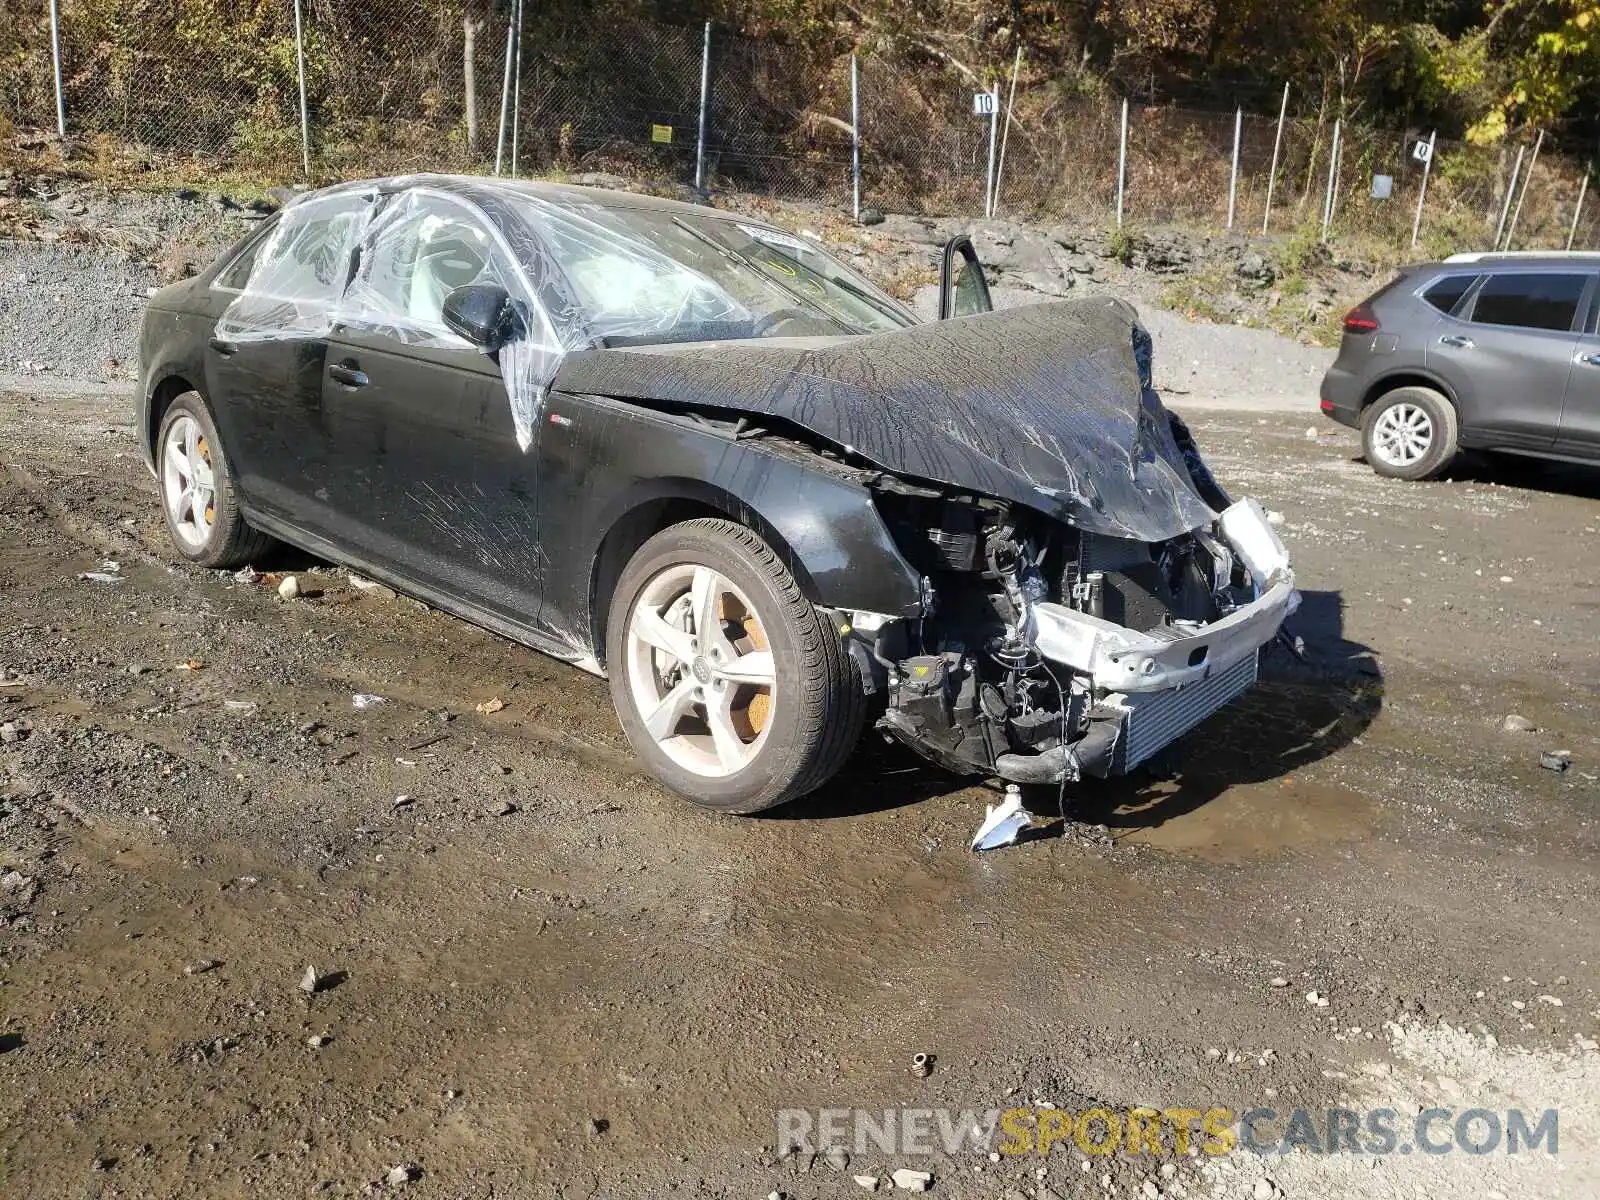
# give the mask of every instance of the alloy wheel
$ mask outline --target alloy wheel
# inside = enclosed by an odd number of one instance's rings
[[[645,729],[659,748],[680,767],[708,779],[729,776],[745,768],[760,754],[772,726],[776,699],[776,666],[764,625],[746,594],[719,572],[703,564],[686,563],[670,566],[653,577],[641,591],[628,620],[624,666],[631,696]]]
[[[1432,420],[1424,409],[1414,404],[1402,402],[1393,405],[1378,415],[1372,427],[1372,450],[1383,462],[1392,467],[1408,467],[1420,460],[1431,448],[1434,433]]]
[[[174,532],[185,544],[196,549],[204,547],[211,538],[217,515],[216,483],[210,446],[199,422],[189,415],[180,415],[168,428],[162,452],[162,478],[163,496]]]

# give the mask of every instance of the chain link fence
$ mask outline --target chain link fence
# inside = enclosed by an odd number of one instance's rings
[[[430,169],[550,176],[594,171],[800,200],[851,213],[858,127],[862,207],[930,215],[996,214],[1039,222],[1110,226],[1120,206],[1124,222],[1145,227],[1179,223],[1219,229],[1233,229],[1291,231],[1317,240],[1331,199],[1331,232],[1408,247],[1425,172],[1413,149],[1428,131],[1391,131],[1343,122],[1332,197],[1329,190],[1334,121],[1325,89],[1293,88],[1282,122],[1274,95],[1253,93],[1250,113],[1129,103],[1123,144],[1123,102],[1093,78],[1042,76],[1020,61],[975,69],[896,46],[865,45],[852,55],[819,60],[795,46],[691,28],[529,15],[520,48],[512,37],[513,0],[176,0],[59,0],[53,26],[50,0],[0,0],[0,153],[58,127],[52,27],[60,40],[60,104],[71,154],[112,174],[159,170],[166,178],[339,179]],[[1600,203],[1576,212],[1585,168],[1546,149],[1529,171],[1530,147],[1481,147],[1439,140],[1428,172],[1418,249],[1429,254],[1488,246],[1514,210],[1516,247],[1600,246]],[[974,112],[977,93],[997,95],[996,118]]]

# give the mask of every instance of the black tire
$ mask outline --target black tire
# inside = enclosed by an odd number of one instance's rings
[[[1409,480],[1422,480],[1432,478],[1443,472],[1455,459],[1459,450],[1459,421],[1453,404],[1440,392],[1423,386],[1405,386],[1386,393],[1367,408],[1362,415],[1362,437],[1364,454],[1369,465],[1380,476]],[[1392,450],[1386,450],[1383,440],[1384,423],[1395,420],[1395,414],[1409,410],[1425,414],[1428,426],[1426,448],[1410,461],[1400,461]]]
[[[728,520],[707,518],[680,523],[656,534],[639,549],[621,574],[610,605],[605,641],[612,697],[623,731],[649,770],[667,786],[703,808],[730,813],[753,813],[798,797],[819,788],[841,768],[860,739],[866,700],[846,649],[830,620],[804,597],[791,573],[767,544],[751,531]],[[776,681],[770,698],[771,725],[752,761],[730,774],[714,778],[686,768],[668,754],[647,730],[630,679],[628,644],[631,619],[647,588],[663,574],[692,565],[711,568],[745,595],[772,654]]]
[[[240,512],[228,462],[213,420],[201,396],[191,390],[174,399],[163,418],[154,450],[158,487],[163,513],[173,545],[187,560],[210,569],[235,569],[261,557],[273,543],[273,538],[251,527]],[[184,420],[195,422],[204,440],[203,453],[213,475],[212,502],[206,510],[208,516],[203,525],[198,520],[190,527],[201,532],[204,540],[196,541],[184,533],[169,501],[167,477],[169,437],[174,427]]]

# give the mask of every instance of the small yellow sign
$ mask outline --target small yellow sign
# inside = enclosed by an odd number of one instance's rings
[[[669,125],[651,124],[651,140],[656,143],[670,144],[673,139],[673,127]]]

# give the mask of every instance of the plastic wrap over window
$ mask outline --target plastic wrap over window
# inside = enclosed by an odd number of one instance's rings
[[[371,194],[338,193],[305,199],[287,207],[254,257],[254,266],[240,293],[228,304],[215,329],[218,339],[235,343],[286,338],[325,336],[331,329],[347,283],[352,253],[370,220],[376,197]]]

